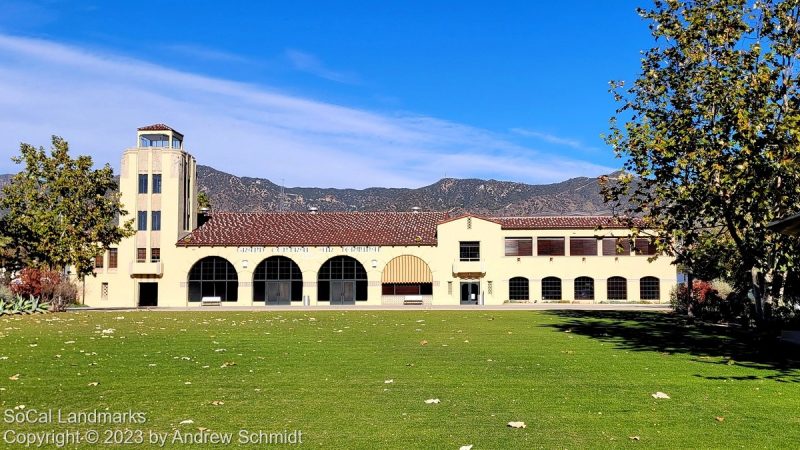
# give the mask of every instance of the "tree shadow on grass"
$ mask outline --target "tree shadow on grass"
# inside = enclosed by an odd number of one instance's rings
[[[785,343],[774,337],[739,328],[696,323],[684,317],[659,312],[554,310],[547,313],[565,319],[557,323],[544,326],[589,337],[613,344],[618,348],[633,351],[652,351],[666,353],[681,353],[693,355],[700,362],[711,364],[734,364],[764,371],[764,375],[736,377],[710,377],[695,375],[708,379],[769,379],[781,382],[800,382],[800,347]]]

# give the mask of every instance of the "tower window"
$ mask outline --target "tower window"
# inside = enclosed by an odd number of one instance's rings
[[[151,248],[151,262],[159,262],[160,260],[160,248]]]
[[[140,194],[144,194],[148,193],[148,175],[146,174],[139,174],[138,177],[138,193]]]
[[[159,231],[161,226],[161,211],[152,211],[151,216],[151,230],[155,231]]]
[[[155,194],[160,194],[162,189],[162,175],[160,174],[153,174],[152,179],[152,192]]]
[[[118,265],[118,249],[116,248],[112,248],[110,249],[109,250],[109,269],[116,269]]]
[[[142,263],[146,262],[146,248],[137,248],[137,261],[138,263]]]
[[[147,211],[138,211],[137,214],[137,230],[140,231],[146,231],[147,229]]]

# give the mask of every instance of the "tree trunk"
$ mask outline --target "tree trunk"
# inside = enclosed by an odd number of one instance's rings
[[[754,298],[756,321],[756,325],[760,327],[762,325],[764,317],[764,309],[763,307],[764,293],[759,270],[754,266],[751,270],[751,290]]]
[[[695,303],[693,288],[694,278],[693,274],[691,272],[687,272],[687,276],[686,280],[687,284],[687,294],[689,301],[687,307],[687,314],[693,317],[694,315],[693,307]]]

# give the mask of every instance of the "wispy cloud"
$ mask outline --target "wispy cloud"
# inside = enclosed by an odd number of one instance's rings
[[[294,68],[300,71],[306,72],[319,77],[340,83],[351,84],[357,84],[359,78],[353,74],[330,69],[318,58],[311,54],[294,49],[288,49],[284,52]]]
[[[194,58],[202,60],[237,63],[252,63],[252,61],[241,55],[230,52],[193,44],[170,44],[164,46],[164,49]]]
[[[597,147],[588,146],[576,139],[562,137],[548,133],[532,130],[520,128],[512,128],[512,132],[521,136],[533,138],[556,145],[564,146],[579,150],[597,150]]]
[[[66,137],[76,153],[91,154],[97,162],[118,166],[122,149],[135,145],[135,127],[163,121],[186,134],[186,147],[200,162],[234,174],[284,180],[289,185],[350,187],[387,186],[414,187],[432,183],[446,172],[449,176],[506,179],[527,182],[552,182],[579,175],[591,176],[611,172],[610,168],[515,144],[501,136],[485,130],[435,118],[410,114],[382,114],[288,95],[269,88],[184,72],[143,61],[44,41],[0,34],[0,173],[18,169],[9,161],[20,141],[47,146],[50,133]]]

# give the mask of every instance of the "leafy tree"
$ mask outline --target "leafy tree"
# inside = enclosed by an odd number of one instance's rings
[[[210,198],[206,192],[202,191],[200,191],[197,198],[198,202],[198,206],[201,208],[209,208],[211,207],[211,203]]]
[[[763,303],[797,296],[796,275],[800,246],[797,239],[770,232],[766,224],[800,209],[800,171],[798,167],[800,122],[798,59],[800,55],[800,8],[797,1],[697,0],[656,0],[652,9],[638,11],[648,21],[657,45],[642,54],[640,75],[630,87],[612,81],[610,90],[621,105],[611,123],[611,133],[605,139],[625,161],[626,174],[603,181],[605,197],[619,208],[619,216],[645,215],[646,223],[669,238],[660,243],[661,250],[675,257],[676,262],[708,278],[722,275],[734,282],[740,291],[754,294],[757,317],[763,317]]]
[[[26,264],[62,270],[68,265],[73,267],[77,275],[82,276],[92,273],[95,256],[100,254],[109,246],[133,234],[132,221],[128,221],[120,227],[115,224],[117,218],[126,214],[122,207],[111,167],[107,165],[94,171],[92,159],[87,156],[70,157],[68,143],[60,137],[53,136],[50,156],[43,147],[38,149],[23,143],[20,147],[20,156],[13,158],[14,162],[25,166],[3,189],[3,196],[0,200],[0,208],[8,211],[4,219],[4,232],[22,250]]]

